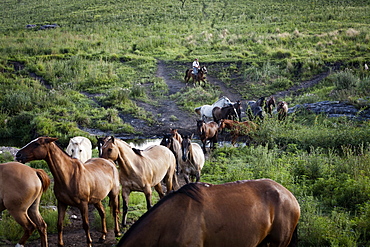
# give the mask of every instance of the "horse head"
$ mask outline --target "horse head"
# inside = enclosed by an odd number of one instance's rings
[[[119,157],[120,154],[117,146],[115,143],[115,139],[112,135],[105,143],[102,148],[101,155],[100,157],[114,161],[116,161]]]
[[[191,139],[193,135],[189,137],[190,136],[186,135],[184,137],[183,135],[183,140],[181,144],[182,152],[182,159],[185,163],[190,157],[188,156],[190,156],[191,148]]]
[[[48,144],[53,142],[57,140],[58,138],[43,137],[39,137],[26,145],[16,153],[16,160],[22,163],[25,163],[34,160],[41,160],[45,158],[48,154]]]

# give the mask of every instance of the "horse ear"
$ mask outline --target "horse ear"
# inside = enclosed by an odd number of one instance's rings
[[[55,141],[59,139],[57,138],[46,137],[44,140],[45,140],[45,143],[50,143]]]
[[[190,139],[193,139],[194,133],[192,133],[192,136],[191,134]]]
[[[114,144],[114,136],[111,136],[112,143]]]

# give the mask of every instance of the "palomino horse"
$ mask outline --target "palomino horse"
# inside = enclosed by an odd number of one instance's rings
[[[285,101],[281,101],[279,102],[278,102],[277,106],[278,120],[285,120],[287,116],[288,110],[288,105]]]
[[[74,158],[78,159],[84,163],[89,159],[92,157],[92,146],[91,142],[88,138],[80,136],[76,136],[76,137],[71,138],[67,147],[66,152],[73,158]]]
[[[229,105],[233,104],[232,103],[227,97],[223,96],[216,101],[216,102],[211,105],[205,105],[198,107],[194,109],[196,113],[200,115],[200,120],[205,120],[206,122],[207,118],[213,119],[212,112],[213,108],[216,107],[223,107]]]
[[[274,107],[276,107],[276,101],[274,96],[273,95],[271,96],[266,100],[264,108],[267,114],[271,117],[272,117],[272,112]]]
[[[117,247],[151,246],[155,247],[168,246],[188,246],[221,247],[225,246],[242,247],[272,246],[277,247],[297,246],[297,226],[300,215],[300,207],[297,200],[292,193],[280,184],[270,179],[260,179],[258,180],[246,180],[217,185],[205,183],[191,183],[184,186],[158,203],[136,221],[120,240]]]
[[[183,139],[181,146],[182,150],[182,158],[183,162],[179,164],[182,165],[182,171],[184,175],[185,182],[189,184],[189,175],[191,180],[194,180],[194,176],[197,183],[200,180],[201,170],[204,166],[205,158],[203,151],[199,144],[191,142],[191,137],[190,137],[186,135]]]
[[[176,160],[174,154],[167,148],[161,145],[154,145],[149,147],[144,150],[133,149],[129,144],[122,140],[112,137],[108,140],[107,140],[102,149],[102,153],[101,157],[117,162],[119,168],[120,180],[122,187],[123,209],[123,214],[122,225],[126,225],[126,220],[128,209],[129,196],[132,191],[139,191],[144,193],[146,198],[147,209],[150,209],[152,205],[151,201],[152,189],[153,185],[158,194],[161,199],[164,195],[161,184],[162,179],[166,184],[167,194],[174,190],[174,186],[178,186],[175,172],[176,168]]]
[[[209,139],[210,143],[210,149],[214,149],[215,147],[215,143],[219,142],[218,141],[218,124],[215,122],[214,121],[205,123],[203,120],[197,120],[197,130],[199,134],[200,139],[203,145],[203,152],[206,153],[206,143]]]
[[[220,120],[223,119],[232,119],[234,120],[238,118],[238,113],[237,113],[235,108],[234,105],[227,105],[229,106],[221,107],[214,107],[212,111],[212,114],[214,122],[219,123]]]
[[[249,119],[251,121],[255,120],[256,116],[257,117],[261,120],[263,120],[264,116],[263,115],[263,107],[265,99],[263,96],[256,101],[249,101],[247,107],[246,112]]]
[[[163,139],[161,140],[160,145],[162,145],[170,149],[174,155],[176,159],[176,173],[179,174],[179,165],[182,161],[181,144],[175,137],[170,134],[166,134],[168,135],[164,135]],[[182,138],[181,139],[182,141]]]
[[[102,230],[102,235],[99,240],[104,242],[107,232],[105,211],[101,201],[108,195],[110,199],[110,205],[112,209],[115,225],[114,231],[117,237],[120,233],[118,220],[119,208],[119,176],[118,171],[114,164],[106,159],[96,158],[91,159],[84,163],[77,159],[72,158],[58,146],[55,142],[58,138],[40,137],[32,141],[17,152],[16,157],[17,161],[24,163],[34,160],[45,160],[47,163],[54,178],[54,192],[58,202],[57,206],[58,210],[58,221],[57,225],[58,233],[58,246],[64,246],[62,234],[63,230],[63,222],[68,205],[77,207],[81,212],[83,223],[83,229],[85,229],[87,245],[92,247],[92,240],[89,231],[88,208],[88,204],[93,204],[98,211],[101,218]]]
[[[205,76],[208,72],[206,67],[204,66],[203,66],[198,70],[198,74],[196,76],[193,72],[193,69],[188,69],[186,70],[184,79],[186,83],[187,86],[189,81],[192,78],[194,86],[195,85],[197,81],[200,85],[200,81],[203,81],[205,84]]]
[[[41,246],[44,247],[48,246],[47,233],[47,226],[39,211],[39,205],[42,194],[46,191],[50,184],[50,179],[44,170],[40,169],[35,169],[17,162],[6,163],[0,164],[0,214],[3,210],[8,209],[9,214],[13,216],[17,223],[21,225],[24,230],[24,233],[16,246],[23,246],[35,229],[37,229],[41,237]]]
[[[180,134],[178,133],[178,129],[172,129],[171,127],[170,132],[170,134],[180,143],[182,142],[182,138]]]
[[[249,132],[254,131],[256,130],[258,126],[254,122],[250,121],[239,122],[234,120],[230,120],[224,119],[220,121],[219,129],[220,131],[224,129],[225,128],[230,129],[230,133],[232,137],[232,145],[234,145],[235,144],[238,137],[241,136],[247,135]]]

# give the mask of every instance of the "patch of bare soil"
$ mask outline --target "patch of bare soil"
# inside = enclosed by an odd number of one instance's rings
[[[131,123],[137,130],[142,132],[144,138],[161,138],[164,133],[168,133],[170,128],[178,128],[180,133],[185,134],[195,133],[196,121],[199,117],[195,112],[192,114],[182,111],[170,97],[170,95],[174,94],[185,86],[185,82],[172,79],[166,72],[167,70],[166,64],[162,61],[158,61],[157,77],[162,77],[167,84],[169,89],[168,96],[158,101],[158,105],[151,105],[145,102],[137,101],[137,105],[152,113],[157,119],[157,123],[153,125],[149,125],[144,121],[127,116],[120,116],[127,122]],[[79,212],[76,208],[70,208],[69,213],[69,217],[74,214],[78,219],[71,219],[71,224],[64,227],[64,238],[65,246],[86,246],[86,242],[85,233],[82,227],[81,216]],[[94,228],[91,223],[94,217],[93,210],[95,210],[91,205],[89,209],[90,228],[90,233],[93,240],[93,246],[101,247],[106,246],[113,246],[118,243],[114,235],[113,230],[109,230],[105,243],[99,243],[98,241],[101,234],[99,229]],[[276,93],[275,97],[282,97],[291,94],[301,93],[305,89],[313,86],[326,77],[330,72],[326,72],[319,75],[311,80],[303,82],[299,85],[285,91]],[[241,95],[233,90],[228,88],[222,81],[210,75],[207,75],[207,81],[220,89],[226,97],[233,101],[242,99]],[[48,234],[49,246],[57,246],[57,234]],[[34,240],[26,243],[26,246],[35,247],[41,246],[39,240]],[[15,246],[11,243],[4,243],[4,246]],[[175,121],[173,120],[174,116],[178,119]]]

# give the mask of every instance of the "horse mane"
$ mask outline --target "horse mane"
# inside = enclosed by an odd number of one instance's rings
[[[132,149],[134,152],[136,154],[140,156],[142,156],[142,152],[141,154],[142,150],[136,148],[132,148]]]
[[[54,142],[56,146],[65,154],[70,157],[71,157],[61,146],[58,142],[54,141],[53,144]]]

